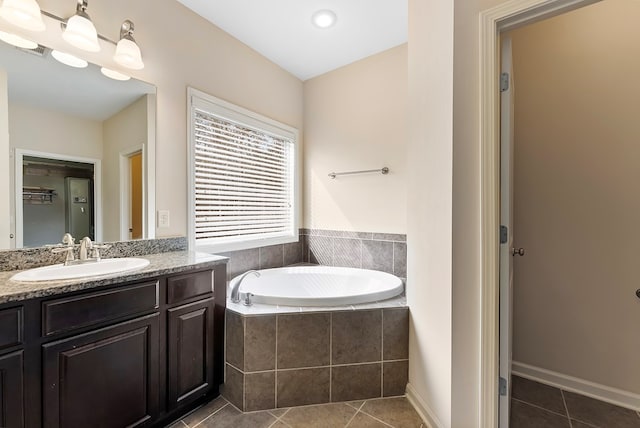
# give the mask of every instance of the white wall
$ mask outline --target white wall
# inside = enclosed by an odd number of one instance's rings
[[[120,153],[140,147],[147,144],[147,96],[143,96],[108,119],[103,122],[103,161],[102,165],[103,171],[103,200],[108,203],[103,204],[103,241],[120,241],[121,226],[120,221],[121,200],[120,183]]]
[[[135,37],[142,50],[145,69],[129,74],[157,86],[157,146],[156,161],[157,209],[169,210],[171,215],[170,227],[156,230],[158,236],[187,235],[187,121],[186,88],[191,86],[302,130],[302,82],[290,74],[175,1],[140,0],[133,2],[125,0],[113,0],[106,2],[90,2],[88,11],[99,32],[114,40],[118,39],[120,26],[123,20],[130,19],[135,23]],[[111,61],[115,46],[102,42],[103,51],[96,54],[75,51],[60,39],[60,27],[58,23],[47,19],[48,29],[44,34],[29,35],[41,44],[74,52],[97,64],[118,67]],[[75,12],[75,3],[64,0],[39,0],[41,8],[59,16],[68,17]]]
[[[406,167],[407,109],[407,44],[377,54],[304,82],[304,113],[305,135],[304,170],[304,224],[307,228],[396,233],[406,233],[407,172]],[[342,177],[332,180],[327,174],[333,172],[376,169],[385,166],[390,169],[389,175],[371,174]]]
[[[12,222],[11,199],[11,180],[0,180],[0,206],[2,208],[0,212],[0,248],[9,248],[11,245],[11,238],[10,238]],[[7,75],[5,71],[0,69],[0,153],[9,153],[9,133],[8,118],[9,116]],[[10,171],[10,161],[9,156],[4,157],[0,156],[0,171]]]
[[[640,52],[639,2],[632,0],[617,0],[598,3],[512,32],[516,96],[515,149],[515,189],[514,229],[515,245],[527,249],[525,257],[514,259],[514,360],[548,370],[640,394],[640,373],[637,369],[640,341],[637,328],[640,323],[640,308],[635,294],[640,273],[637,257],[640,252],[640,198],[636,196],[640,175],[640,123],[638,116],[640,93],[640,57],[632,53]]]
[[[434,425],[446,427],[462,427],[455,422],[452,410],[452,328],[452,212],[453,64],[453,3],[447,0],[422,1],[409,0],[409,96],[408,187],[407,219],[408,249],[407,297],[411,315],[409,381],[409,390]]]

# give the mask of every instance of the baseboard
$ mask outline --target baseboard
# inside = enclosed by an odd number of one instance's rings
[[[620,406],[640,411],[640,395],[626,391],[555,372],[515,361],[512,364],[512,373],[518,376],[556,387]]]
[[[428,426],[427,428],[442,428],[443,426],[428,405],[416,391],[411,384],[407,384],[406,391],[406,396],[408,400],[412,405],[421,418],[426,422]]]

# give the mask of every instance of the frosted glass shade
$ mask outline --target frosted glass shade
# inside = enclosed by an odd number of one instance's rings
[[[70,54],[55,50],[54,49],[51,53],[54,58],[58,61],[66,65],[76,68],[84,68],[88,66],[88,62],[82,59]]]
[[[0,31],[0,40],[15,46],[26,49],[34,49],[39,46],[37,43],[14,34]]]
[[[128,76],[117,71],[103,67],[101,69],[101,73],[107,77],[108,77],[115,80],[124,81],[130,80],[130,76]]]
[[[31,31],[45,31],[45,25],[42,19],[40,8],[38,4],[35,0],[5,0],[0,8],[0,17],[12,24],[21,28]]]
[[[116,47],[116,51],[114,57],[114,61],[120,65],[127,68],[137,70],[144,68],[144,64],[141,57],[141,51],[136,43],[126,38],[122,38],[118,43]]]
[[[101,50],[98,42],[97,31],[90,19],[76,14],[68,20],[66,27],[62,34],[62,36],[65,41],[73,46],[86,51],[93,52],[97,52]]]

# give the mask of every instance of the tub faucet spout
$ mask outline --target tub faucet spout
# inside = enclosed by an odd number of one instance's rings
[[[251,274],[255,274],[257,278],[260,276],[260,272],[256,270],[249,270],[243,274],[238,278],[234,284],[231,284],[231,294],[230,298],[232,303],[239,303],[240,301],[239,289],[241,284],[247,275]]]

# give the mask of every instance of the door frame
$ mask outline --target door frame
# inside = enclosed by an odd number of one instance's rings
[[[595,3],[601,0],[511,0],[480,13],[480,49],[479,53],[480,107],[481,195],[481,307],[480,392],[480,427],[497,427],[499,420],[498,404],[499,400],[499,342],[500,334],[499,321],[499,257],[500,241],[499,237],[500,217],[500,107],[499,75],[500,71],[500,33]]]
[[[92,164],[94,167],[93,189],[94,193],[94,214],[95,240],[99,242],[102,240],[102,182],[101,159],[79,157],[61,154],[21,149],[16,148],[14,158],[14,186],[13,190],[14,196],[14,205],[15,217],[14,226],[15,248],[23,248],[23,238],[24,232],[22,191],[23,193],[23,164],[25,156],[29,156],[81,163]]]

